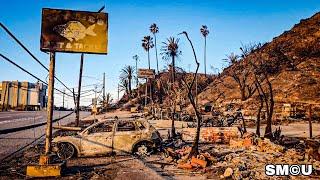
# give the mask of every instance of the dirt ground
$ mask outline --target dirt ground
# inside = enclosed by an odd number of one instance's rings
[[[230,146],[229,144],[200,144],[200,153],[208,152],[212,157],[205,168],[197,166],[190,169],[182,168],[177,167],[184,162],[180,160],[185,157],[181,156],[177,159],[173,156],[165,156],[160,152],[144,158],[138,158],[129,154],[123,155],[96,157],[74,158],[67,161],[67,168],[59,179],[142,179],[302,179],[320,179],[320,162],[304,151],[300,151],[296,147],[292,148],[284,148],[264,140],[258,139],[257,145],[245,147]],[[26,165],[34,163],[38,163],[39,155],[43,150],[43,144],[33,146],[19,154],[14,158],[9,161],[1,162],[0,169],[0,179],[26,179]],[[308,177],[300,176],[298,178],[293,176],[281,177],[266,177],[264,168],[267,163],[298,164],[312,164],[314,168],[313,175]],[[307,137],[308,132],[306,122],[298,122],[281,126],[284,134],[291,136]],[[167,120],[150,120],[151,124],[158,129],[162,137],[166,138],[168,130],[171,126],[171,121]],[[96,116],[97,119],[106,118],[111,118],[116,115],[120,118],[133,116],[128,112],[117,111],[110,113]],[[177,154],[181,153],[181,149],[187,148],[191,145],[187,143],[176,142],[178,148],[173,148],[173,153]],[[185,122],[178,121],[175,123],[178,132],[187,126]],[[320,128],[319,124],[313,123],[314,135],[319,135]],[[229,167],[233,170],[230,176],[226,176],[226,171]],[[85,119],[89,120],[93,118],[92,116]],[[249,131],[255,131],[252,127]]]

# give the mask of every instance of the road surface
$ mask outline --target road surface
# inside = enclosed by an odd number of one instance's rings
[[[39,127],[30,129],[12,133],[0,135],[0,161],[8,155],[22,147],[30,143],[45,133],[45,126],[41,126]],[[46,111],[21,111],[17,112],[0,112],[0,129],[5,129],[24,126],[29,125],[36,123],[45,122],[46,120]],[[61,124],[59,125],[64,125],[69,123],[75,120],[75,112],[73,114],[65,118],[58,122],[55,122],[54,125]],[[54,111],[54,119],[61,117],[70,113],[70,111]],[[80,112],[80,118],[83,118],[91,114],[88,112]]]

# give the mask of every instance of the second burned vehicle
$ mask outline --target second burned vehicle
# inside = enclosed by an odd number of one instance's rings
[[[77,135],[73,136],[60,136],[53,139],[54,146],[54,150],[61,159],[68,159],[72,157],[94,156],[107,154],[112,152],[127,153],[133,153],[141,156],[150,154],[161,142],[162,140],[158,131],[153,127],[145,120],[103,120],[105,121],[98,122],[88,127]]]

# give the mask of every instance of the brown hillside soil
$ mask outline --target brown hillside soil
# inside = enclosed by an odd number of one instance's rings
[[[313,106],[318,106],[320,102],[320,12],[308,19],[302,20],[289,31],[285,32],[264,45],[253,53],[263,55],[268,54],[270,63],[279,70],[278,71],[277,75],[270,78],[273,86],[277,110],[281,107],[280,103],[290,103],[317,104]],[[200,102],[213,101],[218,97],[218,102],[225,102],[240,101],[240,92],[237,84],[229,75],[233,67],[228,67],[222,72],[220,77],[216,80],[223,83],[212,83],[202,92],[199,95]],[[246,104],[245,108],[250,108],[247,106],[257,106],[257,91],[254,96],[247,101],[252,103],[243,103]],[[244,59],[242,59],[240,63],[244,63],[248,66],[248,62],[253,59],[254,54],[252,53]],[[223,96],[220,95],[222,91]]]

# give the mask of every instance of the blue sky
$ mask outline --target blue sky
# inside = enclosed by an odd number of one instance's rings
[[[171,36],[178,37],[177,34],[183,31],[188,32],[196,48],[196,52],[201,64],[200,72],[204,72],[203,63],[203,39],[200,33],[199,29],[203,24],[207,25],[210,32],[207,41],[207,72],[212,73],[210,65],[220,69],[225,65],[224,61],[225,55],[234,52],[239,53],[240,43],[261,42],[271,41],[273,37],[280,35],[283,31],[288,30],[302,19],[307,18],[320,11],[320,4],[318,0],[301,1],[295,0],[244,1],[226,0],[203,0],[199,1],[183,0],[151,0],[147,1],[139,0],[132,1],[124,0],[79,0],[75,1],[67,0],[10,0],[0,6],[0,21],[10,29],[46,66],[49,62],[49,56],[39,50],[40,42],[40,36],[41,8],[45,7],[52,8],[62,8],[78,10],[97,11],[101,6],[106,5],[105,12],[109,13],[109,55],[85,55],[84,75],[101,79],[104,71],[106,73],[107,87],[106,91],[112,94],[114,99],[117,99],[117,86],[120,69],[126,65],[135,65],[132,56],[136,54],[140,57],[139,67],[147,67],[147,53],[141,48],[141,39],[146,35],[150,34],[149,29],[150,23],[155,23],[159,26],[158,43],[158,49],[162,47],[162,42]],[[30,57],[1,29],[0,34],[0,52],[9,57],[44,80],[48,73]],[[70,87],[77,87],[80,54],[57,53],[56,64],[56,75]],[[14,80],[35,82],[36,80],[5,61],[0,61],[0,80]],[[192,57],[192,52],[185,38],[180,36],[180,47],[182,54],[177,64],[188,71],[188,64],[191,64],[191,70],[195,68]],[[97,79],[84,77],[83,85],[98,83]],[[151,49],[151,66],[156,69],[155,52]],[[61,105],[61,96],[56,93],[55,104]],[[84,99],[83,104],[90,104],[90,93]],[[160,68],[163,68],[167,63],[160,57]],[[72,99],[67,99],[68,106],[72,107]],[[63,89],[62,85],[56,82],[56,88]],[[94,88],[89,86],[84,90]]]

